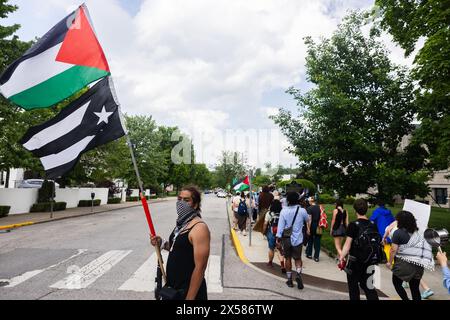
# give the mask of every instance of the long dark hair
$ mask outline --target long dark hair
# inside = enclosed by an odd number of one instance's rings
[[[188,191],[192,194],[191,195],[193,202],[194,207],[197,207],[197,209],[200,213],[201,209],[201,194],[196,186],[192,185],[188,185],[183,187],[182,187],[181,191]]]
[[[273,200],[273,201],[270,207],[270,211],[276,213],[280,213],[282,209],[282,205],[280,201],[278,200]]]
[[[397,213],[396,218],[397,222],[397,227],[400,229],[406,229],[409,233],[413,233],[418,230],[418,228],[416,220],[414,216],[411,212],[407,211],[401,211]]]
[[[340,207],[344,208],[344,204],[342,199],[339,199],[335,201],[336,207],[335,205],[336,210],[339,206]]]

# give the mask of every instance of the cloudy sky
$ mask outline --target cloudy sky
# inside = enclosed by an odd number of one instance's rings
[[[295,110],[295,102],[284,91],[292,86],[306,90],[310,87],[305,78],[305,60],[306,50],[302,38],[306,36],[319,37],[329,37],[348,10],[372,8],[374,0],[155,0],[86,0],[98,36],[107,56],[123,111],[129,114],[152,115],[158,124],[178,126],[193,137],[198,161],[211,165],[215,163],[221,150],[235,150],[244,153],[252,165],[261,166],[266,162],[296,165],[296,159],[284,151],[287,143],[268,116],[276,113],[279,107]],[[43,35],[56,23],[77,7],[81,0],[10,0],[20,8],[1,24],[18,23],[22,26],[18,34],[21,39],[30,40]],[[388,44],[393,50],[393,59],[397,62],[404,62],[402,51]],[[250,137],[246,144],[245,135]]]

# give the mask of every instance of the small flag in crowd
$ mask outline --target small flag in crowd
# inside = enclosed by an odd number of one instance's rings
[[[101,80],[79,98],[67,106],[54,118],[43,124],[30,128],[22,139],[21,144],[39,158],[46,172],[47,178],[52,179],[62,176],[74,167],[82,154],[96,147],[117,139],[125,135],[127,131],[123,125],[119,107],[112,84],[112,80],[108,77]]]
[[[250,181],[249,183],[249,178],[250,177],[246,176],[243,181],[239,182],[235,185],[234,184],[233,190],[238,191],[243,191],[249,189]]]
[[[33,45],[23,56],[10,65],[0,77],[0,91],[5,97],[26,110],[49,107],[69,97],[87,85],[110,74],[110,70],[106,58],[97,38],[86,6],[82,5],[75,11],[56,25]]]

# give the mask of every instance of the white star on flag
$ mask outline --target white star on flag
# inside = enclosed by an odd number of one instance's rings
[[[104,123],[108,124],[108,118],[114,113],[112,112],[106,112],[105,106],[103,106],[102,111],[100,113],[94,112],[95,115],[99,117],[99,120],[97,124],[98,125],[103,122],[106,122]]]

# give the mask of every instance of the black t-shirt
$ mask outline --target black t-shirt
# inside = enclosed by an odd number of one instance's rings
[[[392,243],[399,245],[407,244],[409,241],[411,236],[407,231],[406,229],[397,229],[394,233],[392,239]]]
[[[320,207],[319,205],[315,205],[308,207],[306,210],[309,215],[311,215],[311,223],[314,224],[318,224],[319,220],[320,220],[320,216],[321,212]]]
[[[349,254],[353,256],[357,256],[359,254],[355,253],[355,249],[356,251],[355,244],[355,239],[358,238],[359,234],[359,228],[364,228],[368,227],[371,223],[370,220],[366,219],[359,219],[357,220],[359,223],[359,227],[356,225],[356,221],[351,222],[348,226],[346,232],[346,236],[351,238],[353,239]]]

